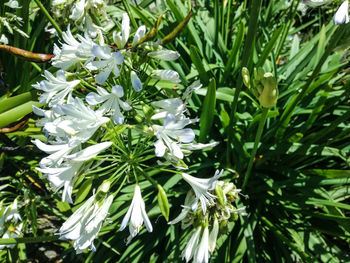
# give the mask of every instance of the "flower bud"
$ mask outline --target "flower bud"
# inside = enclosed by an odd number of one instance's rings
[[[262,106],[266,108],[269,108],[274,106],[277,102],[278,96],[278,92],[277,83],[275,78],[272,73],[265,73],[263,69],[261,68],[256,69],[258,70],[254,69],[254,77],[255,77],[253,81],[254,85],[254,88],[252,89],[253,93],[259,101]]]
[[[158,194],[157,196],[158,200],[158,204],[160,208],[162,214],[166,220],[167,222],[169,219],[169,205],[166,193],[165,192],[161,185],[158,184],[157,186],[158,190]]]
[[[212,230],[211,231],[209,235],[209,245],[208,249],[210,253],[214,253],[213,252],[215,248],[218,235],[219,231],[219,223],[217,218],[215,217],[213,224]]]
[[[245,67],[243,67],[242,70],[242,77],[244,85],[248,88],[250,88],[250,77],[249,70]]]

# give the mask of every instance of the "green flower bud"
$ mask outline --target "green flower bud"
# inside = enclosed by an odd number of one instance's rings
[[[254,69],[254,79],[253,81],[254,87],[252,90],[253,93],[263,107],[268,108],[272,107],[277,103],[278,95],[277,81],[276,80],[272,73],[265,73],[263,69],[261,68],[257,68],[259,69]]]
[[[244,85],[248,88],[250,88],[250,75],[249,70],[245,67],[243,67],[242,70],[242,77]]]
[[[162,187],[162,186],[158,184],[157,186],[158,190],[158,196],[157,194],[158,204],[159,206],[162,214],[166,220],[167,222],[169,219],[169,205],[166,193]]]
[[[272,107],[277,103],[278,95],[277,83],[275,78],[274,77],[271,73],[265,73],[264,78],[262,81],[264,88],[260,95],[258,99],[260,103],[263,107],[268,108]]]

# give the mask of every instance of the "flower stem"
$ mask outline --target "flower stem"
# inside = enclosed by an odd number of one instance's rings
[[[246,185],[248,181],[253,164],[254,158],[256,154],[260,140],[263,130],[267,117],[269,110],[268,108],[263,108],[262,116],[261,116],[259,124],[257,133],[256,134],[254,145],[250,158],[248,166],[246,173],[244,177],[244,181],[243,183],[242,190],[245,189]]]
[[[56,22],[51,16],[47,10],[40,1],[41,0],[34,0],[38,6],[50,22],[57,31],[60,34],[58,35],[62,35],[62,31],[59,26]]]

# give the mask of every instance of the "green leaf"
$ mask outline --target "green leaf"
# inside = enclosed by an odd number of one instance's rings
[[[200,118],[200,132],[199,141],[202,142],[204,141],[210,130],[212,128],[215,110],[216,100],[216,82],[214,78],[212,78],[208,86],[207,93],[205,97],[203,105],[203,109]]]
[[[76,195],[76,198],[74,204],[75,205],[83,201],[84,201],[90,190],[92,186],[93,179],[88,179],[80,186],[78,191]]]
[[[199,76],[201,80],[204,84],[208,83],[209,79],[208,75],[203,64],[203,60],[200,56],[199,53],[198,48],[192,45],[190,47],[190,56],[193,63],[198,72]]]

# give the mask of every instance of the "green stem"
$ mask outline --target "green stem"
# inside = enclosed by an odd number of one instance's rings
[[[255,140],[252,152],[250,158],[247,170],[244,178],[244,182],[242,188],[242,190],[244,190],[248,181],[253,164],[254,158],[256,154],[260,140],[263,130],[267,117],[269,110],[268,108],[263,108],[262,116],[261,116],[258,128],[258,131],[257,131]]]
[[[59,26],[56,22],[51,16],[47,10],[40,1],[41,0],[34,0],[38,6],[47,18],[51,23],[56,30],[59,34],[60,35],[62,35],[62,31]]]
[[[30,237],[20,238],[16,238],[0,239],[0,243],[1,245],[8,244],[28,243],[34,243],[47,242],[54,241],[59,239],[59,236],[43,236],[39,237]]]

